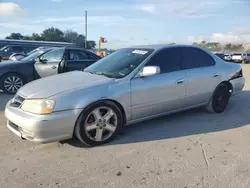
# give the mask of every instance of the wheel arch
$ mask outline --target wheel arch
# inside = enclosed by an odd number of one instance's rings
[[[97,103],[104,102],[104,101],[108,101],[114,103],[120,110],[122,114],[123,118],[123,126],[125,125],[127,120],[127,116],[124,108],[121,103],[120,104],[117,100],[106,98],[102,98],[104,99],[99,99],[99,100],[88,103],[82,110],[81,113],[80,112],[76,120],[74,127],[74,133],[75,131],[75,130],[77,123],[78,122],[81,115],[84,111],[84,110]]]
[[[0,87],[2,88],[3,87],[2,84],[2,80],[5,75],[10,74],[15,74],[19,76],[23,79],[24,83],[28,82],[27,81],[27,78],[22,74],[19,73],[15,71],[12,71],[4,73],[0,76]]]
[[[229,82],[231,81],[224,81],[220,83],[217,87],[221,84],[223,84],[227,85],[228,89],[229,87],[230,95],[233,93],[233,85]],[[217,89],[217,88],[216,87],[216,89]]]
[[[210,100],[213,98],[214,94],[219,86],[222,84],[228,85],[226,86],[228,87],[230,92],[230,97],[232,95],[233,91],[233,87],[231,83],[229,82],[231,81],[225,81],[227,80],[220,82],[216,87],[214,90]]]
[[[123,124],[122,126],[124,127],[126,123],[126,113],[124,107],[117,101],[113,99],[103,98],[104,99],[100,99],[96,101],[91,102],[87,105],[82,110],[79,114],[75,122],[73,131],[72,136],[76,138],[76,131],[79,124],[79,119],[80,121],[81,116],[84,111],[85,110],[95,104],[101,102],[108,101],[113,103],[120,109],[123,116]]]
[[[10,72],[3,73],[0,77],[1,80],[5,75],[10,74],[15,74],[20,76],[24,81],[25,82],[27,82],[27,78],[22,74],[16,71],[8,71]]]

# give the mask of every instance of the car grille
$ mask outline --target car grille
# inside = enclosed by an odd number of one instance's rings
[[[10,106],[18,108],[19,106],[20,108],[20,106],[25,99],[22,97],[16,94],[12,100],[12,103],[11,101]]]

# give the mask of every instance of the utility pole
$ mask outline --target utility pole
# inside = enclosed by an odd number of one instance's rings
[[[87,48],[87,11],[85,11],[85,48]]]

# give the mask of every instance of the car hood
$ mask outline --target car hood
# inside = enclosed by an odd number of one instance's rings
[[[72,71],[72,72],[51,76],[34,81],[27,84],[21,88],[18,92],[18,94],[26,98],[47,98],[60,93],[66,92],[72,90],[85,88],[102,84],[112,81],[114,79],[105,77],[106,76],[92,74],[87,72],[77,71]]]
[[[24,63],[29,63],[34,61],[5,61],[0,63],[0,68],[7,67],[19,64]]]

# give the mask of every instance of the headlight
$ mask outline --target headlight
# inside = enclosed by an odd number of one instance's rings
[[[28,99],[24,101],[21,107],[22,110],[28,112],[36,114],[50,114],[52,113],[55,106],[55,102],[54,100],[40,99],[32,99],[30,100]]]

